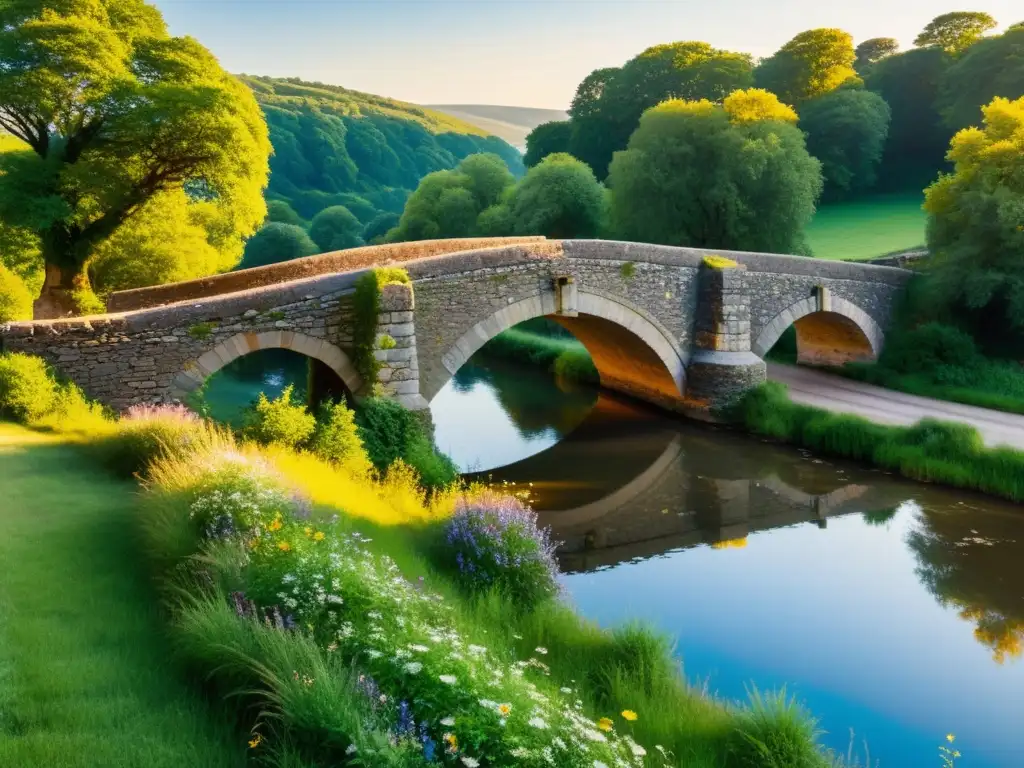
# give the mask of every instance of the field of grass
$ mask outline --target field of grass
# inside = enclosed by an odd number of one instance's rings
[[[0,567],[0,765],[13,767],[82,768],[175,768],[200,765],[214,768],[245,765],[245,736],[206,705],[170,661],[156,594],[139,556],[135,522],[137,485],[112,479],[90,462],[81,448],[10,424],[0,423],[0,477],[2,481]]]
[[[818,258],[860,260],[873,258],[895,251],[924,245],[926,216],[921,207],[922,195],[914,193],[877,196],[868,199],[821,206],[808,230],[807,235],[813,254]]]

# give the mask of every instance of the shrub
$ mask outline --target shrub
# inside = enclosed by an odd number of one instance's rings
[[[32,319],[33,301],[29,290],[21,278],[2,264],[0,264],[0,323]]]
[[[21,353],[8,353],[0,355],[0,415],[22,423],[31,423],[48,415],[53,409],[57,401],[58,387],[47,366],[41,358]]]
[[[558,593],[558,568],[555,558],[555,545],[550,539],[549,529],[538,529],[536,514],[515,498],[486,493],[476,498],[460,500],[446,528],[445,539],[449,561],[447,565],[458,571],[458,581],[471,592],[496,588],[518,606],[530,610]]]
[[[342,402],[327,402],[321,406],[314,434],[310,443],[311,450],[322,459],[340,465],[345,469],[355,474],[365,474],[372,468],[364,448],[355,421],[355,414]]]
[[[34,421],[32,426],[60,433],[73,433],[98,439],[115,428],[115,423],[104,407],[97,403],[89,401],[78,387],[72,383],[57,386],[53,407],[50,413]]]
[[[930,372],[941,366],[969,366],[979,359],[979,353],[972,337],[960,329],[937,322],[929,322],[911,330],[896,334],[887,345],[880,360],[880,365],[900,373],[915,373]]]
[[[291,448],[296,448],[304,444],[314,433],[316,426],[315,418],[302,403],[292,403],[293,385],[288,385],[277,399],[270,400],[261,392],[258,400],[246,415],[243,436],[265,445],[275,444]]]
[[[419,473],[421,484],[428,488],[440,488],[449,485],[458,478],[458,469],[448,457],[438,452],[419,417],[392,399],[379,397],[364,399],[356,413],[356,421],[368,458],[379,471],[385,471],[397,460],[402,459]]]
[[[739,768],[821,768],[823,761],[817,741],[821,733],[815,720],[792,698],[787,698],[785,688],[777,693],[762,694],[755,688],[749,694],[749,707],[739,711],[733,736],[730,742],[730,765]]]
[[[172,453],[180,454],[188,450],[204,427],[202,420],[183,405],[137,405],[131,407],[118,421],[115,433],[103,443],[103,459],[107,466],[118,475],[129,477],[145,471],[157,458]]]

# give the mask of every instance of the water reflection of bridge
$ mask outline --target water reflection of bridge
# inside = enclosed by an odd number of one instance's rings
[[[803,457],[789,450],[752,445],[749,438],[649,417],[635,405],[602,396],[587,420],[566,439],[546,451],[492,473],[502,480],[531,485],[532,501],[544,525],[550,525],[559,541],[563,569],[570,572],[589,570],[696,545],[741,539],[754,532],[804,523],[826,526],[828,517],[892,507],[902,501],[906,491],[872,473],[849,471]]]

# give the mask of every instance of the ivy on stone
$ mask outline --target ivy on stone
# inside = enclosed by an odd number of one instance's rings
[[[372,386],[376,381],[380,366],[374,354],[377,348],[377,332],[381,293],[384,287],[391,284],[407,284],[411,282],[408,274],[404,269],[392,267],[373,268],[360,277],[355,284],[353,334],[353,362],[358,372],[367,386]]]

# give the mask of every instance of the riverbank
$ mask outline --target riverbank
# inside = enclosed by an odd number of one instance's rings
[[[136,767],[173,768],[188,765],[234,768],[245,764],[246,743],[229,722],[190,687],[180,668],[173,661],[158,602],[152,592],[136,534],[137,486],[99,473],[85,450],[60,438],[0,422],[0,476],[2,480],[0,567],[0,764],[7,766],[52,766],[56,768]]]
[[[531,512],[481,489],[453,488],[427,496],[406,464],[398,461],[382,476],[367,471],[368,459],[348,452],[339,464],[281,447],[236,443],[231,434],[174,409],[142,411],[117,422],[102,421],[72,390],[49,383],[59,414],[29,408],[48,395],[42,381],[28,381],[9,372],[0,387],[0,410],[79,435],[90,455],[120,469],[141,468],[148,482],[129,527],[115,517],[121,534],[141,533],[142,545],[132,551],[147,558],[170,601],[171,634],[180,653],[208,682],[208,691],[235,703],[246,740],[268,765],[352,764],[354,754],[376,766],[402,768],[440,764],[541,766],[550,752],[561,766],[611,765],[764,768],[779,764],[824,768],[839,764],[818,745],[812,720],[792,699],[759,693],[748,705],[726,705],[689,686],[665,638],[644,628],[598,629],[555,595],[549,550]],[[503,588],[469,588],[478,579],[455,554],[460,527],[476,517],[513,528],[491,543],[498,548],[486,572],[534,597],[513,599]],[[21,472],[31,483],[50,482],[54,473]],[[163,654],[160,644],[136,638],[146,654]],[[112,483],[86,465],[101,494]],[[351,418],[340,418],[337,436],[351,425]],[[479,535],[493,536],[489,522]]]

